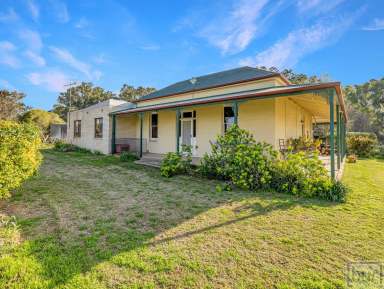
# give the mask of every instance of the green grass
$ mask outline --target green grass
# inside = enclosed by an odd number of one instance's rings
[[[4,220],[0,223],[0,288],[233,288],[343,288],[346,262],[361,260],[384,260],[384,162],[377,160],[361,160],[354,164],[347,164],[344,180],[352,189],[346,203],[341,204],[312,199],[299,199],[292,196],[268,192],[251,193],[240,190],[217,192],[216,187],[219,182],[183,176],[167,179],[161,178],[158,170],[141,167],[130,162],[121,162],[114,157],[77,153],[62,153],[45,150],[44,161],[39,174],[26,182],[9,200],[0,202],[0,211]],[[16,228],[13,220],[5,221],[10,216],[16,216]]]

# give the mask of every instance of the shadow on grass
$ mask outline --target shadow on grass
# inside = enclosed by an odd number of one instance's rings
[[[0,257],[0,288],[7,288],[16,283],[20,288],[40,287],[51,288],[72,283],[75,276],[88,272],[99,263],[112,259],[117,255],[185,238],[237,223],[249,219],[279,211],[289,210],[296,206],[308,207],[317,206],[333,206],[338,204],[317,200],[299,199],[292,196],[267,192],[248,192],[236,190],[229,192],[216,193],[215,187],[218,182],[187,177],[178,177],[171,179],[162,179],[157,170],[146,168],[130,163],[121,163],[117,158],[109,156],[97,156],[80,153],[60,153],[48,150],[45,153],[45,160],[41,175],[29,181],[10,202],[28,206],[43,199],[51,211],[47,219],[52,215],[54,226],[48,234],[39,235],[32,233],[39,230],[39,222],[21,222],[21,230],[27,240],[22,244],[3,251],[5,257]],[[52,187],[53,177],[43,175],[52,169],[81,167],[82,171],[91,168],[101,172],[104,167],[119,166],[141,174],[140,178],[148,178],[148,183],[143,182],[139,196],[141,211],[134,207],[123,212],[126,221],[125,225],[117,225],[114,216],[117,212],[118,201],[110,208],[110,200],[103,199],[103,195],[95,195],[96,203],[81,207],[73,209],[77,204],[75,197],[79,198],[79,205],[87,195],[71,195],[70,190],[77,184],[68,177],[61,180],[61,187]],[[225,204],[244,201],[244,205],[235,208],[234,212],[238,217],[201,228],[179,233],[172,236],[151,241],[152,238],[189,220],[202,213]],[[74,230],[68,229],[61,219],[65,217],[50,207],[51,203],[62,202],[61,206],[71,206],[71,212],[79,215],[78,227]],[[100,209],[106,214],[95,220],[90,220],[85,213]],[[168,270],[166,266],[159,266],[156,258],[147,262],[157,270]],[[142,271],[142,262],[134,262],[130,260],[131,269]],[[154,181],[159,186],[155,197],[151,187]],[[48,181],[53,192],[39,189],[46,186]],[[254,198],[257,194],[258,202],[246,203],[247,199]],[[173,185],[178,191],[160,190]],[[149,213],[144,210],[153,207]],[[120,171],[116,171],[117,177]],[[97,184],[93,189],[97,190]],[[153,204],[155,198],[157,204]]]

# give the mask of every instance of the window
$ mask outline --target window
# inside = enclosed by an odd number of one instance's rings
[[[95,118],[95,138],[102,138],[103,136],[103,118]]]
[[[152,113],[151,116],[151,138],[153,139],[158,138],[158,114],[156,113]]]
[[[235,117],[234,112],[232,107],[224,107],[224,132],[226,132],[234,123]]]
[[[81,120],[75,120],[74,123],[74,137],[81,137]]]

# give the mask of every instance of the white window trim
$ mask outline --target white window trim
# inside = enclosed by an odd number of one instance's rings
[[[150,141],[151,141],[155,142],[159,140],[159,116],[158,112],[151,112],[149,122],[150,128],[149,132],[150,138],[149,137]],[[152,137],[152,115],[157,115],[157,137],[155,138]]]

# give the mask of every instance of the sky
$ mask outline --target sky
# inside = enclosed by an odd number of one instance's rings
[[[298,72],[323,76],[327,80],[341,81],[343,85],[364,83],[370,79],[384,77],[384,1],[380,0],[197,0],[154,1],[88,0],[0,0],[0,89],[18,90],[26,93],[25,104],[36,108],[51,109],[60,93],[70,81],[90,82],[113,92],[118,92],[123,84],[149,86],[159,89],[174,82],[210,73],[242,66],[274,66],[280,69],[291,68]]]

